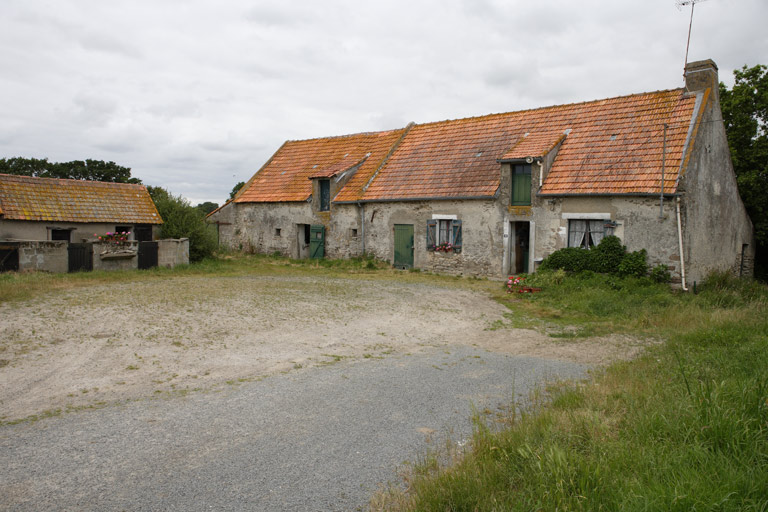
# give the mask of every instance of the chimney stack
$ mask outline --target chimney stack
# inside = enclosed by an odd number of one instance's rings
[[[717,64],[710,59],[688,63],[685,67],[685,88],[686,92],[697,92],[706,90],[708,88],[712,88],[712,93],[717,94],[719,85]]]

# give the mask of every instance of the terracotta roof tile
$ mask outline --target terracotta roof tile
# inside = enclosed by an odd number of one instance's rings
[[[309,176],[309,178],[331,178],[343,173],[361,164],[371,155],[368,153],[361,158],[359,156],[354,156],[347,154],[343,159],[336,163],[326,167],[319,171]]]
[[[41,178],[0,174],[0,206],[4,219],[43,221],[162,224],[162,221],[145,187],[141,185],[80,180]]]
[[[657,193],[660,185],[663,123],[668,123],[665,177],[665,190],[673,192],[696,99],[678,89],[516,112],[418,125],[411,130],[365,193],[363,199],[368,200],[467,197],[489,197],[496,193],[500,180],[498,159],[541,156],[558,144],[569,129],[541,190],[541,194],[606,194]]]
[[[500,160],[512,160],[523,159],[529,157],[542,157],[547,154],[566,138],[566,133],[562,133],[549,131],[543,131],[533,134],[528,134],[518,141],[519,142],[502,156]]]
[[[557,155],[540,191],[543,195],[584,194],[639,194],[658,193],[661,180],[663,125],[667,124],[665,175],[664,191],[674,192],[679,171],[683,166],[686,138],[694,118],[695,96],[676,89],[545,108],[409,126],[401,130],[286,142],[235,198],[235,202],[263,202],[306,201],[311,195],[310,177],[329,177],[354,167],[364,155],[370,153],[353,177],[337,195],[335,201],[368,201],[495,196],[500,183],[500,160],[543,156],[561,143]]]
[[[264,166],[258,171],[235,199],[236,203],[249,202],[277,202],[306,201],[312,193],[312,185],[309,178],[314,177],[330,176],[359,164],[366,154],[370,154],[337,197],[341,196],[352,200],[356,199],[362,188],[370,179],[395,143],[400,139],[405,129],[382,132],[366,133],[352,135],[286,142]]]

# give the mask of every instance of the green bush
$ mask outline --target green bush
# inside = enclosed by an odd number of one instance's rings
[[[212,256],[218,245],[216,228],[206,222],[204,213],[198,208],[191,206],[189,201],[180,196],[174,196],[163,188],[149,186],[148,190],[163,221],[160,238],[189,238],[189,257],[191,262],[196,262]]]
[[[644,277],[648,272],[648,267],[646,259],[647,254],[645,249],[626,254],[619,265],[618,270],[618,274],[622,276]]]
[[[650,275],[652,280],[658,283],[668,283],[671,279],[671,275],[667,266],[663,264],[660,264],[652,268]]]
[[[648,266],[646,260],[646,251],[644,250],[627,253],[626,247],[622,245],[620,239],[615,236],[608,236],[603,238],[597,246],[589,250],[571,247],[558,250],[554,252],[542,261],[539,270],[548,271],[560,269],[572,273],[587,272],[607,274],[616,274],[622,276],[642,277],[648,275]]]
[[[597,272],[604,273],[617,273],[620,265],[627,252],[626,247],[622,245],[620,239],[615,236],[606,236],[601,241],[591,252],[592,264],[591,269]]]
[[[568,272],[582,272],[580,271],[591,269],[591,258],[590,251],[579,248],[570,247],[561,249],[554,252],[543,260],[539,268],[541,270],[553,270],[562,269]]]

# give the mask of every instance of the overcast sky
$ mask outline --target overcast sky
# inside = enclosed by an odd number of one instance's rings
[[[204,201],[223,202],[236,182],[247,180],[285,141],[404,127],[409,121],[428,122],[681,87],[690,7],[677,8],[675,0],[387,0],[383,1],[137,0],[0,0],[0,157],[31,157],[62,161],[85,159],[110,160],[127,167],[147,185],[162,186],[196,204]],[[768,0],[707,0],[695,6],[689,61],[711,58],[718,64],[721,80],[732,86],[732,69],[768,62]]]

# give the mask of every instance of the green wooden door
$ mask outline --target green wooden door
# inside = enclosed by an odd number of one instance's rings
[[[394,260],[393,265],[397,268],[408,269],[413,267],[414,261],[414,232],[413,225],[406,225],[396,224],[394,227]]]
[[[310,229],[310,258],[319,259],[324,257],[324,249],[325,227],[322,225],[312,225]]]

